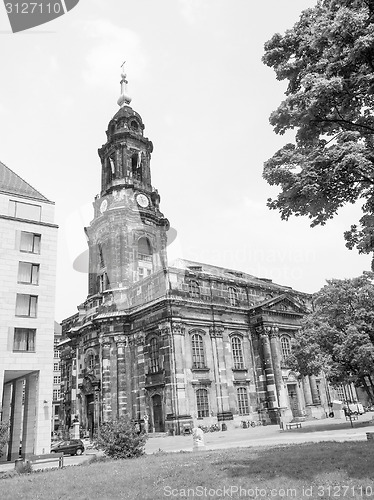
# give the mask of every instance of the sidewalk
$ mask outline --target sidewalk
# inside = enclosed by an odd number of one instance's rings
[[[206,433],[204,437],[207,450],[241,447],[281,445],[325,441],[358,441],[367,439],[366,432],[374,432],[374,426],[372,422],[373,412],[360,416],[358,421],[353,421],[353,429],[349,421],[331,419],[315,420],[303,422],[301,429],[294,429],[287,431],[281,431],[278,425],[264,426],[245,429],[241,428],[223,432]],[[162,451],[167,452],[192,451],[192,436],[177,436],[150,438],[146,444],[146,453],[150,454]]]

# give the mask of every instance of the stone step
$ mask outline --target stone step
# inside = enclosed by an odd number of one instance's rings
[[[154,433],[148,433],[148,437],[150,438],[167,437],[169,434],[166,432],[156,432]]]

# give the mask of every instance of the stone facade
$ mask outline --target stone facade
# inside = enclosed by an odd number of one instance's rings
[[[301,319],[308,311],[310,297],[306,294],[244,273],[184,260],[167,263],[167,250],[169,222],[160,211],[160,196],[152,186],[150,164],[153,145],[143,134],[145,127],[140,116],[122,99],[120,109],[109,123],[106,144],[99,149],[102,168],[102,192],[94,199],[94,218],[86,231],[89,248],[89,293],[85,302],[78,307],[78,313],[62,322],[63,338],[61,345],[63,425],[68,429],[74,416],[78,416],[81,426],[91,434],[100,422],[126,415],[151,432],[181,433],[188,426],[223,424],[227,427],[240,425],[243,420],[258,420],[273,423],[312,416],[324,417],[328,409],[328,393],[323,377],[301,378],[284,364],[293,334],[299,328]]]
[[[1,419],[10,424],[10,438],[2,459],[14,460],[19,457],[19,450],[23,456],[50,452],[52,396],[54,309],[57,239],[57,226],[53,223],[54,211],[54,204],[48,200],[7,167],[0,162],[0,225],[2,258],[0,262],[1,272],[0,296],[1,300],[0,321],[0,385],[2,398]]]

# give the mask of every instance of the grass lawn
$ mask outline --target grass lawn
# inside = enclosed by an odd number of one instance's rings
[[[374,499],[374,444],[369,441],[356,442],[328,442],[269,447],[256,447],[188,453],[159,453],[130,460],[100,462],[58,470],[54,470],[0,480],[0,499],[51,500],[60,499],[83,500],[103,499],[107,500],[126,499],[156,500],[171,498],[276,498],[312,499],[353,498]]]

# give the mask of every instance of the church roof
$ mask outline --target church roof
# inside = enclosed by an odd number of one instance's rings
[[[124,106],[120,108],[113,117],[114,118],[111,119],[116,120],[123,117],[128,118],[134,116],[135,116],[142,122],[141,116],[129,106]]]
[[[216,266],[209,264],[205,264],[183,259],[176,259],[175,261],[171,262],[169,267],[180,269],[187,271],[203,273],[210,276],[228,280],[234,280],[238,282],[249,283],[254,285],[265,286],[269,288],[274,288],[285,291],[292,290],[292,287],[277,284],[273,283],[271,279],[263,278],[259,278],[244,272],[238,271]]]
[[[7,193],[26,197],[45,202],[49,202],[50,201],[28,183],[14,172],[8,167],[0,161],[0,191]]]

